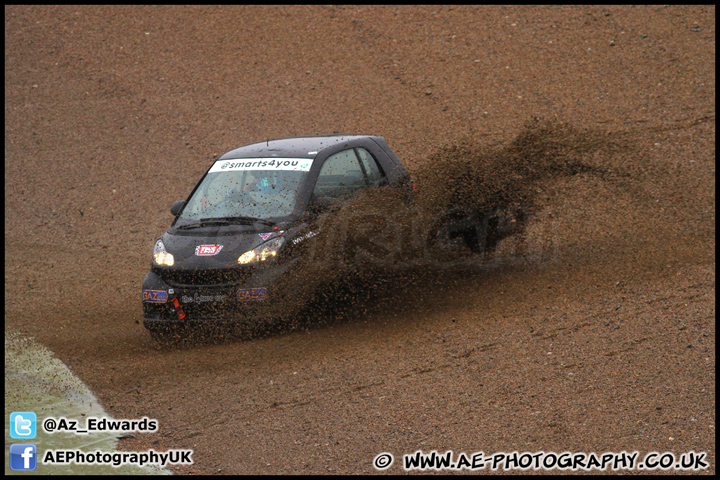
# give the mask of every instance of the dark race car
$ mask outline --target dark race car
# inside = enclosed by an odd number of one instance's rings
[[[248,323],[264,315],[268,305],[286,298],[296,290],[287,278],[294,265],[308,255],[308,248],[320,230],[318,220],[356,196],[361,190],[382,188],[412,190],[410,178],[403,165],[381,136],[332,135],[271,140],[239,147],[223,155],[213,163],[186,200],[176,202],[170,209],[175,218],[169,228],[156,242],[152,257],[152,265],[143,282],[142,299],[145,326],[158,341],[165,341],[180,326],[195,324],[213,325],[240,321]],[[445,234],[465,242],[475,252],[483,248],[467,226],[467,216],[460,215],[458,231]]]

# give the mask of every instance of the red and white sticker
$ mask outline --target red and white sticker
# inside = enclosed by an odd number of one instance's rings
[[[222,249],[223,245],[198,245],[195,250],[195,255],[202,256],[211,256],[216,254]]]

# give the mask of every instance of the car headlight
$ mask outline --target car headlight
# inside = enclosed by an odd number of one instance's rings
[[[248,251],[241,255],[238,259],[238,264],[248,264],[261,262],[273,257],[276,256],[279,250],[286,240],[282,237],[277,237],[262,244],[252,250]]]
[[[153,259],[155,263],[159,265],[163,265],[172,266],[174,263],[174,259],[173,255],[167,252],[163,243],[162,240],[158,240],[155,245],[153,252]]]

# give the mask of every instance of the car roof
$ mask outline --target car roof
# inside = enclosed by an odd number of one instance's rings
[[[336,134],[324,135],[272,139],[242,146],[228,152],[218,159],[250,158],[275,156],[293,158],[314,158],[320,151],[344,142],[349,142],[367,138],[374,138],[370,135]]]

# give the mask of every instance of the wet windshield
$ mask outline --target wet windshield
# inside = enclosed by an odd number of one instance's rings
[[[288,158],[256,158],[248,159],[218,160],[188,202],[176,224],[180,229],[184,225],[191,225],[203,221],[221,220],[230,224],[234,218],[239,220],[258,219],[266,220],[291,214],[296,205],[299,191],[312,164],[312,159]]]

